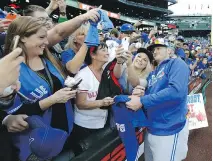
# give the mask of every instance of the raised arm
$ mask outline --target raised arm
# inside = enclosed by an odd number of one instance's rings
[[[83,44],[80,49],[75,55],[73,59],[67,62],[66,65],[67,70],[73,74],[75,74],[79,71],[81,67],[84,62],[88,48],[86,44]]]
[[[97,22],[100,16],[98,12],[98,9],[92,9],[86,13],[78,16],[70,20],[59,24],[55,26],[55,27],[48,31],[48,36],[47,36],[49,43],[49,47],[50,47],[58,43],[70,35],[77,29],[81,26],[81,24],[85,22],[86,21],[91,20],[95,22],[96,20]]]

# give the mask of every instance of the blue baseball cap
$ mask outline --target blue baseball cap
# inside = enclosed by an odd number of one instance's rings
[[[180,41],[183,42],[185,41],[183,36],[179,36],[175,39]]]
[[[30,129],[29,139],[29,143],[32,153],[33,153],[38,157],[41,159],[48,159],[56,156],[61,152],[66,141],[68,137],[68,133],[65,131],[58,129],[53,128],[46,124],[45,123],[43,119],[39,116],[31,116],[26,119],[27,123],[28,122]]]
[[[134,27],[130,24],[126,23],[127,24],[123,24],[120,29],[121,32],[131,32],[135,31]]]

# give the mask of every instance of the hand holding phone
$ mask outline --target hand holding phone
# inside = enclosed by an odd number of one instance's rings
[[[82,82],[82,79],[80,78],[76,78],[78,79],[68,76],[65,81],[64,84],[65,86],[71,88],[71,90],[76,90],[81,82]]]
[[[12,50],[15,50],[17,48],[20,38],[19,34],[18,36],[17,34],[15,37],[14,35],[13,42],[13,46]]]
[[[8,87],[4,89],[4,91],[2,95],[7,96],[13,93],[14,91],[14,87],[13,89],[11,84],[9,87],[8,85]],[[20,37],[21,36],[15,36],[13,40],[13,44],[14,42],[12,50],[13,52],[17,47]],[[20,82],[18,80],[15,82]]]
[[[72,90],[76,90],[82,81],[82,79],[81,79],[72,87],[71,88]]]

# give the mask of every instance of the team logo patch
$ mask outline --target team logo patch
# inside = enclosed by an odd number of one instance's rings
[[[164,69],[163,67],[155,76],[154,73],[151,77],[151,81],[150,79],[148,85],[149,87],[154,85],[158,80],[162,79],[165,74]]]

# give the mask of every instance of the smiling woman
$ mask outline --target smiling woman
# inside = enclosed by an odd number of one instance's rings
[[[116,72],[119,73],[120,77],[117,78],[119,78],[119,82],[125,94],[132,94],[132,92],[133,88],[139,85],[145,87],[147,86],[147,82],[146,79],[151,71],[153,70],[152,66],[153,56],[149,51],[144,48],[139,48],[137,52],[137,54],[132,63],[132,58],[130,58],[126,64],[126,65],[127,66],[123,65],[119,67],[117,62],[115,68],[121,68],[120,72]]]
[[[43,55],[44,50],[48,44],[47,35],[47,29],[45,27],[41,27],[37,32],[37,33],[28,37],[25,37],[21,39],[21,42],[24,43],[29,57],[32,56]]]
[[[24,55],[26,59],[25,60],[27,63],[28,56],[33,54],[28,53],[30,52],[29,51],[33,53],[33,51],[38,53],[38,49],[34,49],[33,48],[34,45],[34,48],[36,43],[34,42],[41,43],[38,37],[41,35],[45,37],[43,38],[45,39],[46,32],[46,28],[43,27],[43,22],[38,20],[38,19],[27,17],[20,17],[15,20],[11,24],[7,30],[11,32],[8,32],[6,39],[5,46],[5,53],[8,53],[12,51],[13,41],[10,41],[17,35],[21,36],[20,37],[20,40],[17,46],[23,49],[23,55]],[[47,40],[44,40],[46,44],[47,42],[48,44]],[[41,52],[41,48],[39,48],[40,53]],[[32,52],[31,49],[33,49]]]
[[[7,113],[20,114],[25,114],[29,116],[38,115],[42,117],[51,127],[63,130],[70,134],[72,130],[73,124],[73,115],[72,106],[69,100],[76,96],[76,90],[71,90],[71,88],[64,88],[64,81],[66,74],[63,70],[63,68],[60,64],[49,51],[47,47],[48,43],[47,36],[47,30],[45,26],[45,23],[37,18],[26,16],[22,16],[13,21],[9,27],[5,45],[5,53],[8,53],[12,51],[13,44],[14,42],[12,41],[14,36],[19,35],[21,40],[18,43],[18,47],[22,48],[22,54],[25,58],[25,62],[21,64],[20,75],[19,79],[21,83],[21,87],[19,91],[23,96],[18,95],[15,97],[14,104],[7,109]],[[24,133],[20,132],[13,136],[13,142],[15,146],[19,149],[19,160],[27,160],[33,157],[35,157],[29,146],[29,133]],[[35,100],[27,104],[25,99]],[[60,116],[60,122],[57,121]]]
[[[107,97],[103,99],[96,100],[101,79],[104,67],[104,64],[108,62],[109,57],[109,53],[108,53],[106,44],[102,43],[97,47],[90,47],[86,57],[85,62],[88,66],[81,70],[79,72],[76,76],[76,78],[81,78],[82,80],[81,84],[80,84],[78,89],[79,91],[77,95],[75,109],[74,114],[75,116],[74,121],[73,138],[76,138],[72,142],[73,150],[74,148],[75,153],[79,153],[78,148],[78,142],[86,138],[92,134],[102,130],[106,125],[108,113],[108,109],[101,109],[99,108],[109,106],[113,104],[113,98]]]

